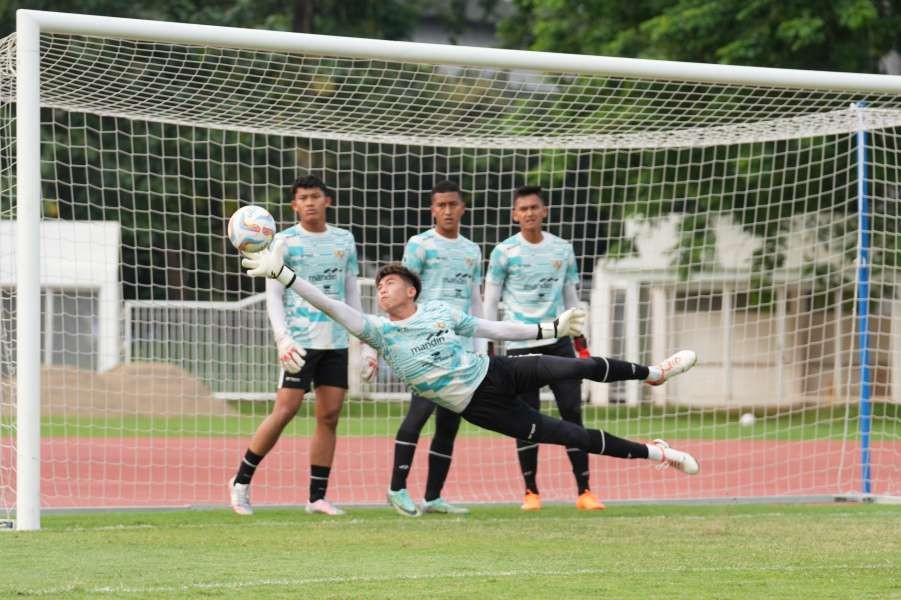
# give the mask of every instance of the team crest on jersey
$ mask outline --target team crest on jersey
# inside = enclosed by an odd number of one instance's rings
[[[473,259],[470,257],[466,257],[464,260],[465,263],[467,267],[471,268],[472,267],[474,263],[474,259]]]
[[[553,259],[552,264],[555,270],[559,270],[562,266],[563,262],[562,260],[554,260]]]
[[[445,323],[442,321],[437,321],[434,326],[437,329],[442,330],[440,329],[445,329],[446,327]]]
[[[335,257],[339,259],[343,259],[346,253],[344,250],[335,250],[334,253]]]

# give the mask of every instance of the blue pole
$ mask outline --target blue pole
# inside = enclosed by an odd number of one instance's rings
[[[867,149],[867,132],[862,128],[857,132],[858,224],[859,228],[858,243],[858,278],[857,293],[860,375],[859,424],[861,451],[861,490],[863,494],[872,494],[872,484],[870,448],[871,415],[871,372],[869,346],[869,334],[870,238],[870,211],[868,193]],[[856,105],[857,110],[863,110],[867,103],[859,101]]]

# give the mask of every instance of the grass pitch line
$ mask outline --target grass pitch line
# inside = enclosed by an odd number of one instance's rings
[[[74,585],[65,587],[27,590],[16,590],[17,595],[51,595],[77,592],[93,594],[174,594],[195,591],[237,590],[261,587],[298,586],[328,584],[385,583],[450,579],[534,577],[565,577],[589,575],[634,575],[668,573],[678,574],[682,573],[769,572],[803,573],[838,570],[866,571],[898,568],[895,564],[889,562],[878,565],[854,565],[842,564],[832,565],[758,566],[680,567],[644,569],[628,568],[592,568],[568,570],[471,571],[455,573],[438,573],[417,575],[324,577],[291,579],[283,578],[266,578],[244,581],[199,583],[176,586],[152,586],[144,587],[114,586],[86,587]]]
[[[328,527],[363,526],[392,521],[392,526],[411,527],[458,526],[468,524],[504,524],[508,523],[529,524],[572,523],[578,518],[588,522],[599,522],[612,520],[663,521],[681,520],[692,521],[708,521],[712,518],[738,519],[780,518],[791,514],[792,518],[823,518],[820,514],[791,513],[775,511],[743,514],[691,515],[639,515],[617,514],[609,510],[602,514],[594,515],[573,514],[572,516],[519,515],[511,517],[480,517],[476,515],[454,517],[439,515],[416,519],[410,519],[391,514],[385,509],[373,517],[327,518],[298,514],[299,519],[295,521],[248,518],[218,523],[175,524],[169,523],[160,524],[150,523],[107,525],[92,527],[77,526],[46,530],[52,532],[128,531],[133,530],[174,529],[231,528],[244,526],[270,528],[295,528],[308,525]],[[884,516],[901,517],[901,512],[893,510],[868,510],[865,516]],[[829,511],[828,517],[858,517],[862,514],[854,510],[843,512]]]

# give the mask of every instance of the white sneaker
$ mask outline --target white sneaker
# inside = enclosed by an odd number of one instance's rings
[[[698,473],[700,469],[698,461],[693,456],[686,452],[671,448],[667,442],[661,439],[656,439],[652,442],[662,451],[663,457],[660,466],[664,468],[668,466],[675,468],[689,475],[693,475]]]
[[[323,514],[331,516],[339,516],[347,514],[343,510],[334,506],[328,501],[324,499],[321,499],[307,504],[305,510],[309,514]]]
[[[236,484],[234,476],[229,482],[230,503],[234,512],[243,516],[248,516],[253,514],[253,510],[250,501],[250,484]]]
[[[662,374],[660,378],[655,380],[646,379],[645,383],[655,386],[661,385],[670,379],[685,372],[693,367],[697,362],[697,356],[695,352],[691,350],[681,350],[655,366],[660,369]]]

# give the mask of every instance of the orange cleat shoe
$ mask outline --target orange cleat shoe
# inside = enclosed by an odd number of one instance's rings
[[[539,494],[531,492],[527,492],[524,498],[523,504],[521,506],[522,511],[539,511],[541,508],[541,502]]]
[[[578,496],[576,503],[576,509],[584,511],[603,510],[607,507],[589,490],[586,490],[585,492]]]

